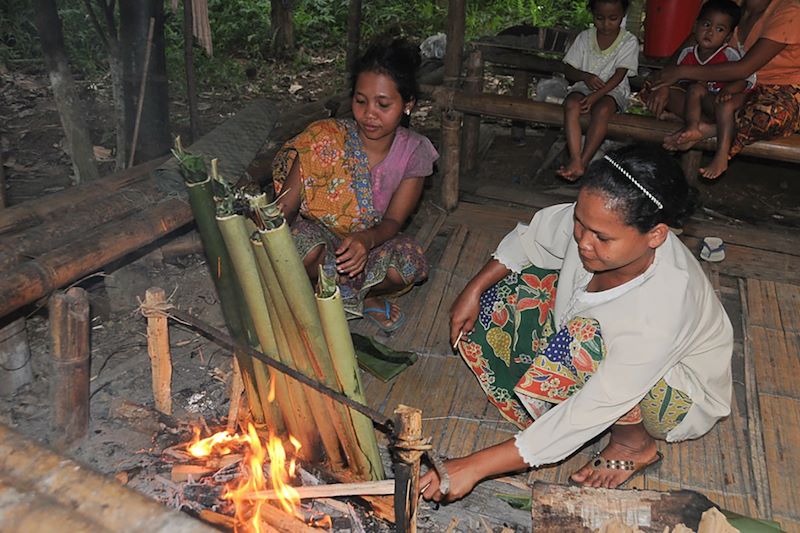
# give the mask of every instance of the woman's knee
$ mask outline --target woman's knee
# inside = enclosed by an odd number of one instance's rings
[[[311,274],[312,270],[315,275],[317,268],[322,263],[326,249],[326,245],[321,243],[312,248],[305,256],[303,259],[303,264],[307,271]]]

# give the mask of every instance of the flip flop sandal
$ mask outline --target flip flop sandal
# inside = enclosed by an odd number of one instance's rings
[[[700,254],[701,259],[710,262],[719,262],[725,259],[725,245],[722,239],[717,237],[705,237],[702,242]]]
[[[384,300],[385,305],[384,308],[375,307],[363,309],[362,316],[370,320],[377,325],[379,329],[386,333],[392,333],[401,327],[405,320],[405,316],[401,309],[396,320],[388,325],[369,313],[383,313],[386,321],[391,320],[391,306],[389,300]]]
[[[632,472],[631,476],[617,486],[616,489],[621,489],[630,481],[646,473],[655,471],[660,465],[664,455],[658,450],[655,457],[650,462],[636,462],[628,460],[623,460],[607,459],[601,456],[599,452],[586,464],[594,470],[623,470]],[[577,486],[582,486],[584,484],[574,481],[570,477],[569,484]]]

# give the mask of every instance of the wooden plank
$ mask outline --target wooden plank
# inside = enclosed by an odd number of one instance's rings
[[[796,285],[800,285],[800,269],[796,269],[797,257],[780,253],[754,249],[749,247],[732,244],[726,246],[726,259],[719,263],[719,270],[721,274],[745,278],[777,281]],[[695,237],[684,234],[680,238],[684,243],[695,255],[699,256],[701,241]]]
[[[740,279],[739,283],[743,329],[744,365],[749,447],[758,513],[759,517],[768,518],[772,516],[771,498],[766,459],[764,448],[765,445],[761,415],[756,366],[751,335],[751,320],[750,303],[753,299],[750,293],[751,288],[757,291],[760,287]]]
[[[749,334],[754,356],[756,376],[759,394],[779,395],[800,400],[800,384],[797,379],[800,374],[800,358],[797,351],[800,346],[800,334],[785,334],[781,331],[757,326],[750,326]]]
[[[784,283],[775,283],[775,290],[779,309],[780,323],[784,331],[791,332],[800,333],[800,286]]]
[[[504,235],[516,226],[518,222],[529,223],[536,210],[511,207],[502,207],[461,202],[456,210],[450,214],[445,225],[451,227],[463,224],[474,228],[479,227],[487,231],[499,231]]]
[[[760,326],[774,329],[780,325],[780,321],[781,311],[778,302],[776,291],[776,287],[773,282],[754,279],[747,279],[746,284],[748,325],[755,326]]]
[[[795,521],[800,519],[800,483],[796,480],[800,479],[800,428],[800,399],[777,397],[766,394],[759,394],[764,439],[770,491],[772,512],[776,515],[788,517]]]

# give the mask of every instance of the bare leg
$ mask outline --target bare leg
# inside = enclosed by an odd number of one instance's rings
[[[700,125],[702,118],[702,99],[708,95],[708,91],[704,83],[694,83],[687,89],[683,114],[685,121],[685,127],[665,137],[663,144],[665,149],[673,151],[681,149],[679,146],[692,141],[695,143],[701,139]]]
[[[646,463],[655,460],[657,450],[655,440],[646,432],[643,423],[629,425],[614,424],[611,428],[610,441],[600,455],[606,459],[629,460],[639,463]],[[605,469],[593,469],[590,463],[571,475],[572,480],[589,487],[596,487],[615,488],[629,478],[633,473],[633,471]]]
[[[608,122],[611,116],[615,114],[617,107],[616,103],[612,97],[606,95],[597,101],[592,107],[590,111],[591,116],[581,157],[581,163],[582,169],[586,168],[605,138],[608,130]]]
[[[700,174],[707,179],[715,179],[728,169],[729,152],[735,135],[735,113],[738,108],[742,106],[746,98],[746,94],[736,94],[729,100],[716,105],[715,114],[718,138],[717,139],[717,148],[714,157],[709,165],[699,169]]]
[[[678,116],[683,118],[685,109],[686,91],[679,87],[672,86],[669,90],[669,95],[665,110]],[[662,111],[662,116],[656,118],[662,118],[664,114]]]
[[[582,175],[584,170],[581,164],[581,138],[580,115],[580,102],[584,95],[577,93],[570,93],[564,101],[564,121],[565,133],[570,160],[566,167],[562,166],[555,172],[560,176],[570,181],[575,181]]]
[[[407,286],[397,270],[390,268],[387,272],[386,276],[383,281],[371,289],[364,301],[364,308],[373,308],[384,309],[385,305],[383,296],[389,294],[399,291]],[[400,317],[400,308],[395,304],[390,302],[390,318],[387,320],[384,312],[371,312],[370,315],[386,326],[390,326]]]

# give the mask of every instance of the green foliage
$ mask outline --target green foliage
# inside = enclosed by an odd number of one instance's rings
[[[29,1],[25,0],[5,0],[0,11],[0,61],[29,59],[41,56],[36,28],[34,22],[34,11]]]

